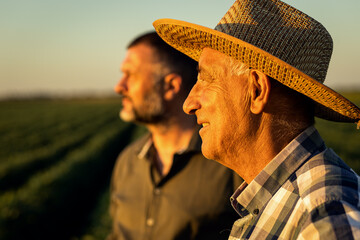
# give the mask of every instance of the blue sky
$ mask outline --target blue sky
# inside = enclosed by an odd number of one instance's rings
[[[120,76],[119,66],[125,54],[127,43],[137,35],[153,29],[152,22],[159,18],[172,18],[191,22],[213,28],[235,0],[184,0],[180,1],[170,0],[139,0],[135,1],[113,0],[98,1],[92,0],[29,0],[0,1],[0,96],[11,94],[55,93],[110,92]],[[337,90],[360,88],[360,80],[356,70],[360,68],[358,57],[360,56],[360,13],[360,0],[284,0],[321,22],[328,30],[334,39],[334,51],[327,78],[325,83],[332,88]]]

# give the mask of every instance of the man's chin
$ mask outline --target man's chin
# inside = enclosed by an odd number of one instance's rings
[[[208,149],[204,146],[204,142],[203,142],[201,147],[201,151],[204,157],[208,159],[212,159],[212,155],[211,155],[209,150],[208,152]]]
[[[135,121],[135,117],[133,113],[127,112],[123,110],[121,111],[120,111],[119,115],[121,120],[123,120],[125,122],[133,122]]]

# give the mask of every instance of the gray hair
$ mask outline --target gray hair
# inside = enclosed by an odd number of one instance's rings
[[[248,74],[249,70],[250,72],[250,67],[244,63],[241,62],[233,58],[229,58],[229,64],[231,72],[236,76],[240,76],[244,74]]]

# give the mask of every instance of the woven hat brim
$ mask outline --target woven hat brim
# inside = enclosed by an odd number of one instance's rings
[[[315,103],[315,116],[333,121],[346,122],[357,122],[360,118],[360,109],[350,101],[330,88],[319,82],[278,58],[261,49],[239,39],[219,31],[195,24],[183,21],[172,19],[159,19],[152,24],[161,38],[171,46],[195,60],[199,60],[202,50],[207,47],[216,50],[236,59],[246,64],[250,67],[258,70],[273,78],[292,89],[312,99]]]

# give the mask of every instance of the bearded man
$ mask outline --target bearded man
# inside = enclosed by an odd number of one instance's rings
[[[140,36],[130,43],[126,56],[121,66],[122,76],[114,90],[122,96],[122,109],[119,116],[125,121],[134,122],[145,126],[150,132],[130,145],[120,154],[114,169],[111,184],[111,200],[110,211],[113,221],[113,230],[108,239],[151,239],[162,240],[179,239],[183,240],[192,239],[227,239],[233,221],[238,218],[233,212],[230,204],[225,196],[230,196],[232,192],[242,180],[232,171],[215,162],[209,161],[203,157],[200,150],[201,144],[195,117],[186,115],[182,110],[182,104],[196,80],[196,62],[185,55],[175,50],[165,43],[154,31]]]

